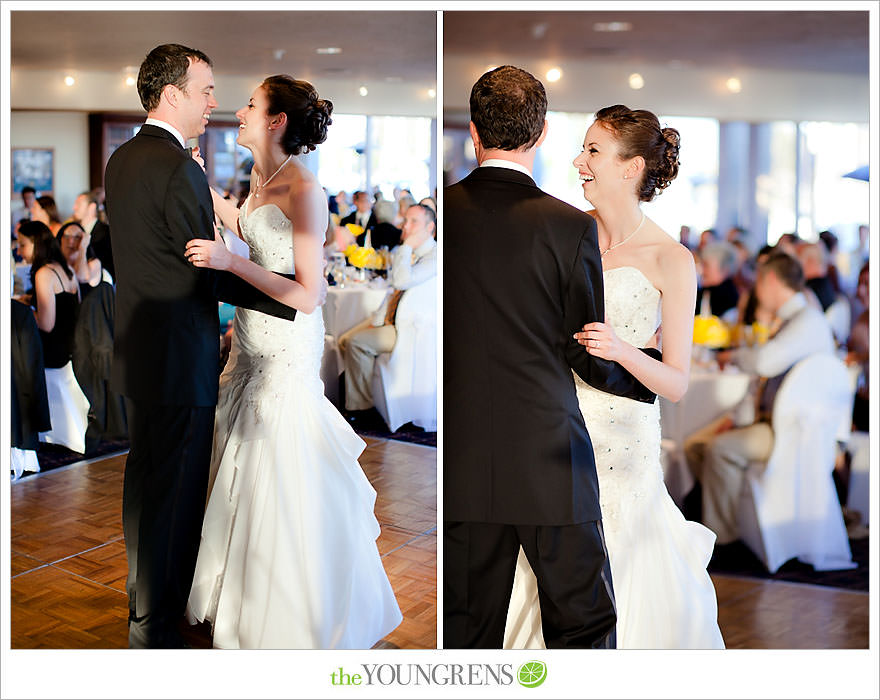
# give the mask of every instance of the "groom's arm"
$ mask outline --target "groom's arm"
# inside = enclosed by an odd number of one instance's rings
[[[598,248],[595,222],[591,220],[581,239],[569,279],[569,284],[564,304],[565,327],[567,332],[565,352],[569,364],[583,381],[602,391],[652,404],[657,395],[648,389],[618,363],[593,356],[573,338],[574,333],[580,331],[586,323],[605,321],[604,292],[601,259]],[[654,349],[642,349],[656,359],[660,359],[660,352]]]
[[[212,201],[204,173],[194,160],[187,158],[175,172],[168,187],[165,205],[165,213],[169,228],[173,233],[184,236],[185,240],[179,241],[181,256],[189,239],[193,238],[214,239],[214,214]],[[290,320],[294,319],[296,310],[277,301],[230,272],[202,268],[199,272],[210,294],[219,300],[233,305],[258,311],[272,316]],[[292,279],[294,275],[280,275]]]

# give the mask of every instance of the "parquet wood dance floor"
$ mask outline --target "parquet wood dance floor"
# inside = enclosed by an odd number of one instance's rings
[[[106,649],[127,647],[127,601],[125,590],[127,567],[121,521],[124,455],[59,469],[11,484],[11,648]],[[375,514],[383,529],[377,544],[404,618],[400,626],[378,644],[379,648],[436,648],[436,516],[436,449],[392,440],[364,438],[369,445],[359,460],[378,494]],[[209,633],[203,629],[186,637],[194,647],[210,645]]]

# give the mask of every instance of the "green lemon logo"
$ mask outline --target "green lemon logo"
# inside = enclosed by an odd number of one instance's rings
[[[547,676],[547,671],[546,664],[540,661],[530,661],[521,665],[518,670],[518,681],[523,687],[530,688],[535,688],[543,684]]]

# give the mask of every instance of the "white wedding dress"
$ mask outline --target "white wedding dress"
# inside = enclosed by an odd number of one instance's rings
[[[660,425],[659,402],[649,404],[611,395],[588,386],[575,375],[579,404],[593,443],[598,477],[603,525],[617,607],[617,648],[674,649],[724,648],[717,620],[717,603],[714,587],[706,569],[713,550],[715,535],[701,524],[685,520],[665,488],[660,457]],[[660,323],[660,293],[637,268],[627,266],[604,271],[606,315],[619,338],[641,348],[649,342]],[[536,580],[521,549],[519,556],[505,634],[504,648],[544,648]]]
[[[403,620],[375,544],[381,530],[374,514],[376,494],[357,461],[366,445],[327,399],[319,373],[324,343],[323,312],[297,313],[293,323],[241,308],[235,311],[232,351],[220,381],[207,506],[188,611],[190,619],[211,621],[215,648],[370,648]],[[241,236],[250,245],[251,259],[268,270],[293,273],[292,224],[275,204],[263,205],[248,213],[249,198],[240,215]]]

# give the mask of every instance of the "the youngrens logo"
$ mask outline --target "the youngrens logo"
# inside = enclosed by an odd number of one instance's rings
[[[508,686],[517,683],[527,688],[539,687],[547,679],[547,665],[540,661],[530,661],[520,665],[515,672],[512,664],[363,664],[355,671],[349,670],[339,667],[330,674],[331,685],[338,686],[380,685],[385,686],[395,685],[410,686]]]

